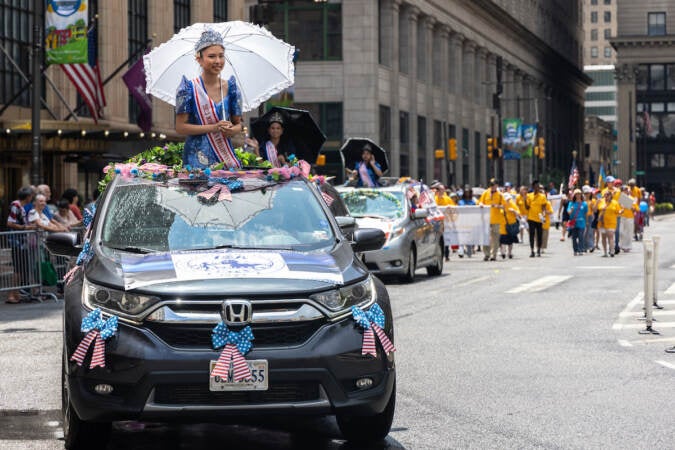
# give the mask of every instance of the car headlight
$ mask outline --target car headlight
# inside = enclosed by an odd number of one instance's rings
[[[365,305],[373,302],[375,298],[375,289],[372,277],[369,277],[363,281],[337,289],[310,295],[310,299],[316,301],[330,310],[336,312],[341,311],[354,305]]]
[[[159,297],[130,293],[101,286],[92,283],[85,279],[83,283],[82,296],[83,303],[91,309],[100,308],[124,316],[136,316],[146,310],[146,309],[159,301]]]

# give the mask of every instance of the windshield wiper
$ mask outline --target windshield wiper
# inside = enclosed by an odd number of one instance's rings
[[[132,253],[144,254],[156,252],[156,250],[146,248],[130,246],[124,246],[116,247],[118,246],[113,246],[103,243],[105,246],[111,249],[116,250]]]

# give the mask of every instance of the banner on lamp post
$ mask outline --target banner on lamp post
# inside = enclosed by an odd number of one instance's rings
[[[519,147],[521,140],[521,119],[503,119],[502,128],[502,148],[505,150],[515,150]]]
[[[88,0],[63,1],[55,0],[46,0],[45,23],[46,30],[45,51],[47,64],[88,64],[87,30],[88,26]]]

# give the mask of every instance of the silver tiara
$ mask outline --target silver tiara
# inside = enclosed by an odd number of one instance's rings
[[[283,119],[282,115],[279,112],[275,112],[270,116],[269,121],[270,124],[275,122],[279,123],[283,125]]]
[[[222,35],[216,31],[212,29],[208,29],[203,32],[200,38],[195,45],[195,52],[199,52],[203,49],[213,45],[218,45],[224,48],[224,41]]]

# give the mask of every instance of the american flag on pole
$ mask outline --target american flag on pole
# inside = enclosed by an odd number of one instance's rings
[[[579,177],[579,172],[576,165],[576,161],[573,160],[570,172],[568,183],[568,188],[572,188],[577,184]]]
[[[102,109],[106,104],[97,57],[97,35],[95,26],[91,26],[87,33],[88,59],[88,64],[62,64],[61,66],[68,77],[75,86],[79,94],[87,105],[91,115],[95,123],[102,115]]]

